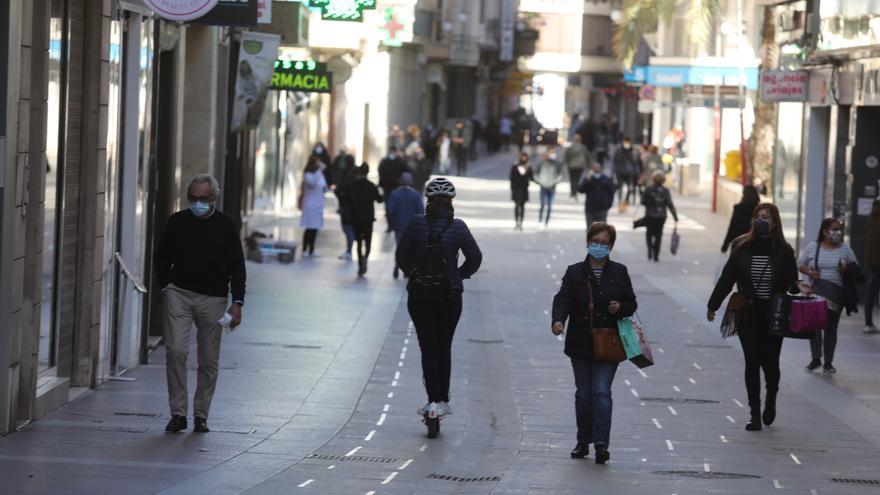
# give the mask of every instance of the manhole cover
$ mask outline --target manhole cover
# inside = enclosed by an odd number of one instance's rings
[[[738,473],[713,472],[697,471],[655,471],[654,474],[673,477],[699,479],[758,479],[762,476]]]
[[[135,412],[129,412],[115,411],[111,414],[118,416],[142,417],[157,417],[161,415],[155,413]]]
[[[685,344],[685,347],[693,348],[714,349],[732,349],[732,346],[720,344]]]
[[[468,477],[463,477],[439,474],[430,474],[428,478],[448,481],[463,482],[495,482],[500,481],[500,477],[496,476]]]
[[[839,478],[832,478],[831,480],[836,483],[855,485],[880,486],[880,480],[872,479],[861,479]]]
[[[668,403],[685,404],[718,404],[720,401],[714,400],[683,398],[661,397],[645,397],[639,399],[643,402]]]
[[[283,345],[284,348],[295,349],[306,349],[317,350],[322,348],[322,346],[314,345],[305,345],[293,344]]]
[[[820,453],[824,453],[828,451],[826,449],[818,448],[810,448],[788,447],[774,447],[773,450],[781,452],[790,453],[800,453],[805,454]]]
[[[483,344],[500,344],[504,342],[504,340],[500,339],[493,339],[489,340],[483,339],[470,339],[469,337],[468,341],[472,343]]]
[[[391,463],[396,462],[396,459],[392,458],[379,457],[359,456],[329,455],[321,454],[312,454],[306,457],[310,459],[331,460],[353,462]]]

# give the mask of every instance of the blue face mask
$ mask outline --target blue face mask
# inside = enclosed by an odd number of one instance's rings
[[[197,201],[190,204],[190,210],[195,216],[200,218],[205,216],[211,211],[212,207],[212,203],[205,202],[201,201]]]
[[[611,248],[607,245],[595,243],[590,243],[588,248],[590,256],[598,260],[602,260],[606,258],[610,254]]]

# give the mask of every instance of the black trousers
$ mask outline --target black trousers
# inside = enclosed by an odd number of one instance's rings
[[[355,238],[357,245],[357,253],[359,269],[357,274],[361,275],[365,274],[367,270],[367,261],[371,251],[372,232],[372,228],[367,229],[355,228]]]
[[[817,360],[822,359],[824,349],[824,360],[827,365],[833,362],[837,341],[838,327],[841,315],[841,311],[834,311],[828,309],[827,314],[828,326],[823,330],[817,331],[815,336],[810,341],[812,358]]]
[[[460,292],[455,292],[447,303],[437,304],[413,301],[411,297],[408,301],[409,313],[416,329],[421,355],[423,378],[429,402],[448,402],[451,370],[451,349],[454,335],[462,310],[462,296]]]
[[[763,369],[766,391],[768,396],[775,396],[778,390],[781,376],[779,364],[783,338],[769,333],[770,325],[770,306],[768,301],[756,300],[750,309],[742,328],[738,333],[745,360],[745,369],[744,376],[750,409],[760,408],[761,400],[761,380],[760,373]]]
[[[314,253],[316,237],[317,237],[318,229],[305,229],[303,236],[303,243],[302,254],[312,254]]]
[[[525,201],[515,201],[515,220],[517,225],[521,225],[523,221],[524,217],[525,209]]]
[[[580,179],[584,172],[584,169],[580,168],[574,168],[570,167],[568,168],[570,183],[570,193],[571,197],[577,197],[577,189],[579,185]]]
[[[460,176],[464,176],[467,174],[468,154],[468,149],[463,147],[455,149],[455,158],[457,170],[457,174]]]
[[[646,228],[646,240],[649,260],[659,261],[659,256],[662,240],[663,229],[666,219],[667,218],[645,218]]]

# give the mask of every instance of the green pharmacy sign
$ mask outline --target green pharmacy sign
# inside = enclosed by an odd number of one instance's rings
[[[327,70],[326,63],[316,62],[311,60],[305,61],[275,60],[274,71],[270,84],[270,89],[295,91],[307,93],[330,93],[332,89],[332,73]]]
[[[362,22],[364,16],[363,11],[376,9],[377,0],[308,0],[308,7],[321,10],[322,20],[335,21],[343,21]]]

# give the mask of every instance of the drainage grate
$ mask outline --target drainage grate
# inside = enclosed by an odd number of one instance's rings
[[[652,474],[681,478],[702,479],[758,479],[762,476],[738,473],[710,472],[698,471],[656,471]]]
[[[288,344],[284,344],[265,342],[249,342],[244,345],[254,346],[269,347],[280,347],[292,349],[321,349],[321,346],[313,345]]]
[[[504,340],[500,339],[484,340],[486,339],[475,339],[469,338],[468,341],[472,343],[483,344],[500,344],[504,342]]]
[[[463,482],[495,482],[500,481],[500,477],[496,476],[470,477],[463,477],[439,474],[430,474],[428,478],[448,481]]]
[[[646,397],[638,399],[644,402],[666,403],[687,404],[717,404],[720,402],[716,400],[697,399],[683,398],[661,397]]]
[[[146,417],[153,418],[158,417],[161,415],[154,413],[134,412],[130,412],[114,411],[112,414],[116,416],[139,417]]]
[[[685,347],[693,348],[714,349],[732,349],[733,347],[728,345],[718,344],[685,344]]]
[[[855,485],[859,485],[880,486],[880,480],[872,479],[861,479],[839,478],[833,478],[830,480],[836,483]]]
[[[357,456],[331,455],[319,454],[312,454],[306,457],[312,459],[358,462],[387,463],[394,463],[398,459],[381,457]]]
[[[826,449],[818,448],[810,448],[788,447],[774,447],[773,450],[786,453],[793,453],[797,454],[799,453],[803,454],[826,453],[827,451]]]

